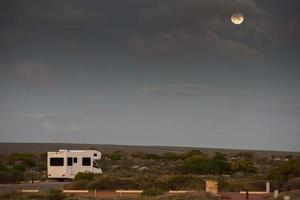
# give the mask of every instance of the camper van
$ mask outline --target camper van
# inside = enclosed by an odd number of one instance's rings
[[[60,150],[57,152],[48,152],[47,156],[47,160],[48,178],[59,179],[73,179],[78,172],[91,172],[97,174],[102,174],[102,170],[98,164],[97,161],[101,159],[101,152],[94,150]]]

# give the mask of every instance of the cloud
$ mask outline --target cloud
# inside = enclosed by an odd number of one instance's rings
[[[47,86],[51,81],[51,80],[53,73],[53,66],[46,64],[41,63],[30,60],[25,61],[16,63],[15,68],[15,72],[18,78],[23,81],[30,86],[37,87],[43,86]]]
[[[42,119],[46,117],[57,116],[62,116],[66,114],[62,113],[57,113],[51,112],[47,113],[49,112],[45,113],[34,113],[24,112],[20,112],[15,114],[19,117],[27,117],[37,119]]]
[[[205,1],[191,0],[184,1],[176,0],[172,2],[168,1],[160,4],[158,8],[148,11],[141,23],[141,28],[148,34],[135,35],[129,42],[129,48],[138,56],[142,58],[151,59],[190,58],[203,60],[205,58],[211,59],[246,60],[260,59],[263,55],[254,44],[252,40],[258,41],[267,37],[266,28],[269,20],[268,13],[263,9],[257,6],[254,1],[248,0],[230,0],[226,1],[218,0]],[[243,12],[246,18],[244,23],[238,27],[234,25],[230,22],[230,15],[236,11]]]
[[[17,30],[3,31],[3,29],[1,33],[0,31],[0,45],[3,49],[3,47],[7,48],[11,48],[15,46],[21,42],[27,40],[31,39],[33,38],[33,34],[29,31],[23,30]]]
[[[76,132],[81,130],[78,124],[73,121],[75,120],[72,120],[65,116],[57,115],[48,115],[50,116],[46,116],[40,119],[41,122],[42,120],[42,127],[47,130],[57,132],[63,133],[64,132]]]
[[[142,91],[146,92],[147,93],[153,93],[162,95],[173,96],[193,96],[197,95],[204,94],[211,90],[211,87],[207,85],[203,84],[183,83],[179,83],[181,84],[176,84],[156,85],[150,85],[142,87]]]
[[[32,121],[33,121],[44,129],[48,131],[58,133],[62,133],[77,132],[81,130],[81,129],[77,122],[77,117],[79,116],[72,114],[56,112],[35,113],[27,112],[21,112],[11,115],[14,116],[19,117],[24,119],[28,119],[28,118]]]
[[[206,32],[200,35],[195,35],[182,30],[180,31],[176,31],[165,33],[160,33],[156,35],[151,38],[146,39],[136,38],[132,39],[130,46],[135,53],[139,56],[143,58],[166,58],[191,57],[203,59],[204,57],[212,59],[220,58],[224,59],[233,60],[233,59],[244,60],[258,59],[262,58],[262,53],[250,47],[245,44],[241,43],[231,40],[226,40],[221,38],[220,36],[213,32]]]

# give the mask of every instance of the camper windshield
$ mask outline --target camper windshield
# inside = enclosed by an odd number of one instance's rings
[[[100,167],[96,160],[94,160],[93,163],[93,167],[96,168],[100,168]]]

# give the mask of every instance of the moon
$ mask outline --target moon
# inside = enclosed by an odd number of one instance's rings
[[[237,25],[241,24],[244,20],[244,17],[242,13],[233,13],[231,17],[232,24],[233,23]]]

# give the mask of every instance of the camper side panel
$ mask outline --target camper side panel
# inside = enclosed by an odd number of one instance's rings
[[[97,151],[91,151],[69,151],[67,154],[67,161],[68,159],[67,168],[67,173],[70,178],[74,178],[77,173],[80,172],[87,172],[85,171],[96,173],[102,173],[101,169],[95,167],[94,162],[96,160],[100,160],[101,158],[101,153]]]

